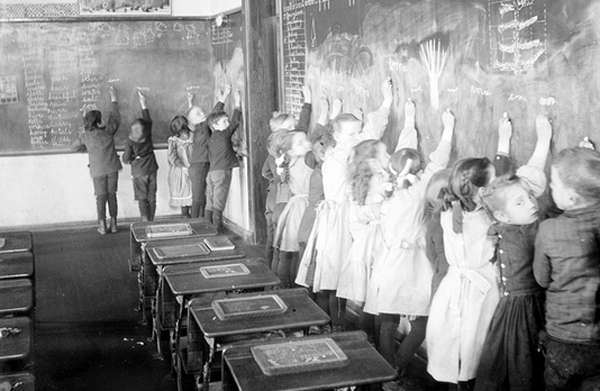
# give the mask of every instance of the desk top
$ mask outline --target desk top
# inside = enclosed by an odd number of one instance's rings
[[[31,310],[33,303],[33,293],[32,284],[30,280],[26,278],[18,278],[20,279],[4,280],[0,280],[0,315],[19,313],[23,313]]]
[[[223,354],[224,362],[228,367],[234,380],[240,391],[270,391],[287,390],[291,391],[331,389],[344,387],[378,383],[389,381],[396,377],[396,372],[387,362],[369,343],[366,336],[363,332],[347,332],[328,335],[348,357],[348,363],[342,367],[300,373],[268,376],[263,373],[253,357],[250,348],[254,345],[263,345],[271,343],[281,343],[286,341],[292,341],[323,338],[324,335],[310,337],[281,339],[270,342],[253,342],[227,347]]]
[[[212,308],[207,306],[201,300],[191,300],[188,309],[204,335],[211,338],[243,334],[257,333],[276,330],[294,329],[326,324],[331,319],[324,311],[310,299],[305,289],[299,288],[244,294],[230,297],[234,298],[276,294],[285,304],[288,309],[283,313],[252,317],[223,320],[219,319]]]
[[[163,266],[183,264],[206,262],[242,258],[246,255],[236,246],[234,250],[212,251],[205,255],[186,256],[169,258],[160,257],[157,253],[157,249],[163,246],[182,245],[188,245],[203,242],[203,237],[195,237],[191,238],[188,237],[184,238],[174,238],[166,241],[164,240],[149,242],[146,248],[146,252],[152,263],[156,266]]]
[[[10,253],[4,254],[0,253],[0,279],[27,277],[31,277],[34,272],[34,267],[33,254],[30,252],[20,252],[18,253]]]
[[[267,266],[265,262],[262,258],[242,258],[225,261],[211,262],[210,266],[217,266],[235,264],[242,264],[248,269],[249,273],[245,275],[230,276],[222,278],[206,278],[201,271],[202,267],[207,266],[202,264],[184,264],[165,267],[163,271],[164,278],[174,295],[178,296],[183,295],[207,293],[243,289],[248,289],[275,286],[280,284],[280,280]]]
[[[33,248],[32,237],[31,232],[23,231],[21,232],[0,232],[0,255],[4,254],[22,252],[31,252]]]
[[[31,347],[31,322],[29,318],[23,317],[18,317],[16,318],[8,318],[0,319],[0,330],[4,328],[12,328],[21,329],[20,333],[2,338],[0,338],[0,362],[12,360],[21,360],[26,358],[29,354]]]
[[[179,218],[175,219],[170,219],[158,220],[151,222],[138,222],[131,224],[130,229],[134,239],[138,242],[149,242],[171,240],[176,239],[198,237],[213,236],[217,235],[217,229],[215,225],[210,224],[204,219],[194,219]],[[190,224],[193,232],[191,235],[166,237],[160,237],[152,238],[147,235],[146,228],[153,225],[178,224],[182,224],[180,223]]]

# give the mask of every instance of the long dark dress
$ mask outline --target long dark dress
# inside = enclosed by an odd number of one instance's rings
[[[544,292],[535,280],[533,273],[534,244],[538,226],[538,222],[525,226],[519,226],[500,224],[492,225],[489,233],[497,238],[496,253],[496,264],[499,269],[501,296],[490,325],[480,360],[475,389],[477,391],[514,390],[523,391],[535,391],[544,389],[543,376],[543,357],[538,351],[538,335],[544,325]]]

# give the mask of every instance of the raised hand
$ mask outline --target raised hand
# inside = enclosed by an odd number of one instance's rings
[[[319,103],[320,110],[319,117],[317,121],[317,123],[323,126],[326,126],[328,121],[329,109],[329,102],[328,98],[324,95],[321,95],[320,100],[320,105]]]
[[[331,109],[330,116],[329,115],[330,120],[332,120],[336,118],[342,112],[343,104],[342,100],[338,98],[336,98],[333,102]]]
[[[310,104],[311,102],[312,104],[312,93],[310,88],[306,83],[302,88],[302,92],[304,99],[304,103]]]
[[[448,109],[443,112],[442,117],[442,122],[444,129],[454,129],[455,123],[455,117],[452,112]]]
[[[146,97],[141,90],[138,89],[137,92],[138,98],[140,105],[142,108],[146,108]]]
[[[234,105],[236,108],[240,108],[241,106],[241,100],[242,102],[241,93],[239,89],[235,91],[234,96]]]
[[[384,98],[384,101],[389,101],[390,103],[393,99],[393,88],[392,81],[391,77],[386,77],[381,87],[381,91]]]
[[[578,146],[581,148],[585,148],[589,149],[596,150],[595,143],[588,137],[584,137],[584,139],[580,142]]]
[[[112,84],[109,88],[109,93],[111,101],[112,102],[116,102],[117,100],[117,96],[115,87]]]
[[[552,126],[548,118],[544,115],[536,115],[535,127],[538,140],[550,141],[552,137]]]
[[[512,124],[507,112],[504,112],[502,117],[499,121],[498,126],[498,133],[499,139],[506,140],[510,141],[510,140],[512,136]]]
[[[415,127],[416,119],[416,109],[415,104],[412,100],[408,99],[404,106],[405,121],[404,128],[406,129]]]
[[[195,96],[193,92],[188,91],[186,95],[187,99],[187,100],[189,107],[192,107],[193,105],[194,96]]]

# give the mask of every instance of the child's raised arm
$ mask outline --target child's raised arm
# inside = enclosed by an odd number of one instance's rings
[[[323,127],[328,125],[329,120],[329,102],[326,96],[322,94],[320,101],[321,101],[320,106],[320,111],[319,116],[316,124]]]
[[[361,136],[362,139],[374,139],[378,140],[382,138],[388,123],[391,106],[393,102],[392,81],[388,76],[382,85],[381,89],[383,97],[383,102],[377,110],[368,114],[366,117]]]
[[[229,136],[233,135],[238,128],[241,122],[242,117],[241,106],[241,94],[238,89],[234,94],[234,111],[231,118],[229,127],[226,131],[229,135]]]
[[[194,98],[194,93],[188,91],[186,95],[188,104],[188,109],[190,109],[195,105],[193,104]]]
[[[152,121],[149,110],[147,107],[147,101],[146,97],[139,88],[137,92],[140,106],[142,110],[142,116],[144,123],[143,125],[144,129],[144,137],[152,144]]]
[[[537,115],[535,124],[537,139],[536,145],[533,153],[527,165],[535,167],[544,170],[546,163],[551,141],[552,137],[552,127],[547,117],[543,115]]]
[[[437,171],[445,168],[449,162],[455,126],[455,118],[452,112],[447,109],[442,115],[443,130],[440,141],[436,149],[429,155],[430,162],[427,166],[426,171]]]
[[[512,162],[510,158],[510,147],[512,135],[512,125],[508,113],[504,112],[502,117],[499,121],[498,128],[498,143],[496,155],[493,162],[497,176],[503,175],[509,173],[512,169]]]
[[[116,90],[113,85],[109,88],[109,92],[111,101],[111,109],[107,123],[106,130],[109,134],[114,135],[118,131],[120,124],[120,114],[118,106]]]
[[[401,149],[406,148],[418,149],[418,139],[416,127],[416,108],[414,102],[409,99],[405,104],[404,108],[405,116],[404,126],[399,136],[398,141],[396,145],[395,152]]]
[[[304,85],[302,89],[302,93],[304,98],[304,103],[301,110],[297,124],[296,130],[301,131],[307,133],[309,128],[311,115],[312,111],[312,95],[309,85]]]

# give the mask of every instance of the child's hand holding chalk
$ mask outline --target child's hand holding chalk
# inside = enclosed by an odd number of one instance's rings
[[[116,102],[117,100],[116,90],[114,86],[112,84],[109,88],[109,93],[111,101],[112,102]]]

